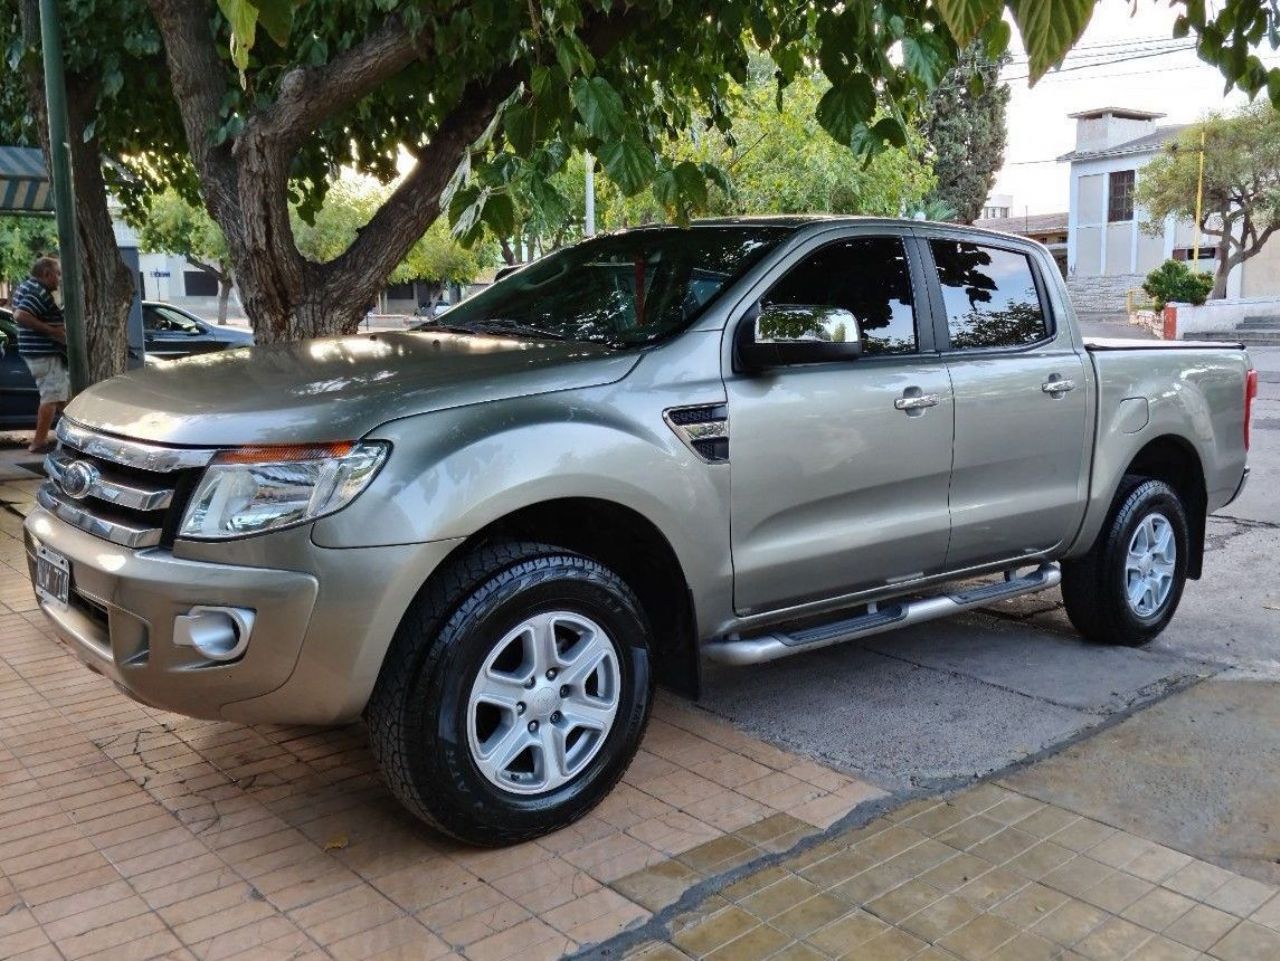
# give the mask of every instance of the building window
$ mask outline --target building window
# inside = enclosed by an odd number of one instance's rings
[[[1108,222],[1127,221],[1134,219],[1134,204],[1133,199],[1135,180],[1135,171],[1131,170],[1111,172],[1109,176]]]
[[[217,279],[207,272],[201,271],[184,271],[184,292],[187,297],[204,297],[217,296],[219,292]]]
[[[982,213],[982,217],[986,219],[999,218],[1008,218],[1010,208],[1006,206],[985,206]]]
[[[1171,259],[1178,261],[1193,261],[1194,248],[1188,247],[1181,247],[1173,249]],[[1212,260],[1216,258],[1216,247],[1213,243],[1201,243],[1199,250],[1199,258],[1202,260]]]

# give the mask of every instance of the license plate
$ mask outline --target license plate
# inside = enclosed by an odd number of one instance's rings
[[[40,545],[37,549],[36,580],[35,589],[38,596],[43,600],[65,608],[68,603],[70,579],[70,565],[67,557]]]

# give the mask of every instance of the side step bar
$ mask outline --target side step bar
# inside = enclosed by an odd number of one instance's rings
[[[1015,576],[1015,571],[1006,571],[1004,581],[980,586],[956,593],[910,600],[891,601],[882,606],[868,604],[865,613],[793,631],[775,630],[762,634],[746,637],[732,635],[706,645],[704,650],[708,657],[720,663],[737,666],[755,665],[795,654],[819,649],[903,627],[941,618],[996,601],[1050,589],[1061,582],[1061,570],[1057,564],[1049,563],[1023,576]]]

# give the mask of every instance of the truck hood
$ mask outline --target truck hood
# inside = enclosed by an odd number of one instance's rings
[[[610,383],[626,375],[638,358],[638,352],[619,352],[588,343],[522,340],[486,335],[463,335],[439,332],[380,332],[369,335],[322,339],[223,351],[166,362],[100,382],[76,397],[65,413],[87,427],[141,440],[180,445],[219,446],[329,442],[357,439],[388,420],[464,405]]]

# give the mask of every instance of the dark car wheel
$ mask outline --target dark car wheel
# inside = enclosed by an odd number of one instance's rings
[[[1165,628],[1176,611],[1185,585],[1189,547],[1189,527],[1183,502],[1175,491],[1163,481],[1128,476],[1120,487],[1107,522],[1087,555],[1063,564],[1062,592],[1066,610],[1073,625],[1085,638],[1101,643],[1135,646],[1149,642]]]
[[[428,824],[464,841],[489,846],[511,844],[547,834],[574,821],[600,802],[620,779],[638,746],[647,722],[652,694],[648,625],[634,593],[615,573],[593,560],[551,545],[503,542],[478,549],[435,578],[415,601],[400,625],[366,713],[374,754],[394,794]]]

